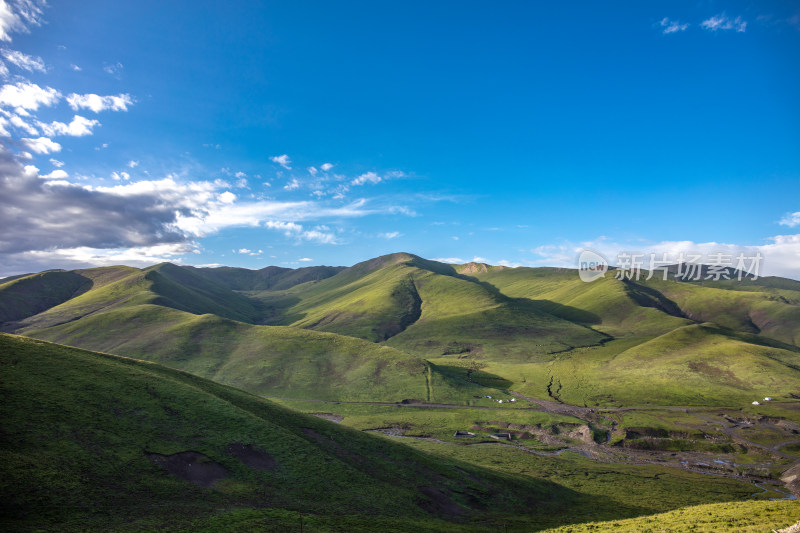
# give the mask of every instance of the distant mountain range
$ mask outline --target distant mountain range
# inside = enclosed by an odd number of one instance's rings
[[[399,252],[348,267],[268,268],[261,269],[184,267],[166,263],[142,269],[121,266],[64,271],[50,271],[18,277],[0,282],[0,322],[2,330],[74,346],[150,360],[264,395],[346,400],[384,400],[463,401],[492,388],[513,389],[533,396],[586,405],[625,405],[646,403],[695,404],[742,401],[754,395],[781,395],[800,390],[800,282],[782,278],[682,282],[671,279],[616,279],[611,271],[601,280],[584,284],[574,270],[555,268],[509,268],[478,263],[450,265]]]

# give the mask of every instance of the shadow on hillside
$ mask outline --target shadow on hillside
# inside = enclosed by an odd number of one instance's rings
[[[512,298],[504,294],[494,285],[486,281],[482,281],[474,277],[456,273],[454,268],[453,273],[448,275],[480,285],[499,299],[513,302],[518,305],[532,309],[540,313],[545,313],[575,323],[582,325],[593,325],[602,323],[601,317],[588,311],[554,302],[547,300],[535,300],[527,298]]]
[[[463,384],[474,385],[505,390],[509,389],[514,383],[498,375],[486,372],[479,369],[472,369],[466,366],[437,364],[433,365],[433,367],[444,379],[452,381],[457,381]]]

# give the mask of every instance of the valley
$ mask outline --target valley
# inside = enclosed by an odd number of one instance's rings
[[[618,280],[611,273],[594,283],[582,283],[573,269],[508,268],[477,263],[450,265],[399,252],[347,267],[267,268],[260,270],[185,267],[166,263],[143,269],[116,267],[44,272],[0,281],[0,323],[4,362],[0,369],[8,410],[3,427],[9,477],[4,492],[18,486],[34,492],[10,506],[16,527],[42,527],[49,519],[68,520],[72,527],[118,528],[126,519],[111,516],[117,505],[95,491],[103,485],[133,496],[151,485],[186,513],[169,513],[144,500],[149,522],[136,522],[132,530],[152,527],[244,530],[264,520],[278,529],[296,523],[298,512],[319,530],[428,530],[508,528],[533,531],[636,518],[705,508],[722,522],[763,515],[753,526],[787,527],[799,519],[793,470],[800,461],[800,283],[778,277],[744,281]],[[165,478],[163,472],[185,472],[192,464],[212,464],[205,482]],[[119,435],[145,431],[91,468],[92,450],[117,450]],[[396,503],[386,481],[414,462]],[[318,483],[343,483],[327,501],[307,499]],[[191,387],[194,392],[149,391],[151,379]],[[334,453],[338,471],[311,465],[317,453]],[[66,454],[77,459],[53,478],[46,465]],[[150,465],[147,476],[133,483],[122,464]],[[264,473],[234,465],[238,452],[265,466]],[[68,516],[54,511],[73,493],[82,501]],[[220,401],[224,399],[206,430],[194,420]],[[286,444],[300,437],[302,447],[275,442],[275,424],[283,424]],[[117,412],[111,433],[96,424],[109,418],[104,402]],[[353,489],[348,467],[372,478]],[[31,469],[50,497],[31,486],[25,469]],[[295,464],[301,457],[310,462],[279,473],[268,465]],[[59,422],[47,413],[55,406],[71,414]],[[14,416],[36,412],[34,427]],[[26,386],[42,392],[37,399],[20,394]],[[752,506],[737,515],[726,502]],[[283,493],[276,488],[290,480],[297,490]],[[84,509],[96,500],[96,522]],[[200,493],[217,503],[196,506]],[[366,507],[340,512],[355,500]],[[81,400],[86,413],[67,406]]]

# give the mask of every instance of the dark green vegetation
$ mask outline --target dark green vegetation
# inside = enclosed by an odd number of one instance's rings
[[[157,365],[1,334],[0,339],[0,369],[2,377],[2,505],[6,528],[59,526],[61,530],[89,527],[137,528],[187,525],[198,518],[240,508],[296,511],[285,514],[296,523],[297,511],[314,515],[340,515],[363,525],[371,518],[432,528],[442,520],[469,521],[478,508],[498,516],[541,508],[556,509],[577,497],[573,492],[548,482],[520,477],[508,478],[465,464],[435,460],[426,454],[280,407],[243,392]]]
[[[54,528],[61,530],[120,529],[254,530],[296,526],[300,513],[319,530],[494,530],[504,523],[533,529],[579,521],[641,515],[685,505],[747,496],[753,488],[740,482],[721,478],[705,481],[703,491],[696,491],[699,475],[655,467],[598,467],[583,459],[543,458],[505,448],[470,447],[469,453],[419,440],[412,448],[292,411],[243,392],[154,364],[0,334],[0,369],[2,381],[2,479],[0,477],[4,530]],[[650,497],[603,498],[602,489],[608,482],[629,490],[647,488]]]
[[[450,498],[465,509],[457,520],[495,519],[530,528],[640,516],[693,505],[758,497],[785,497],[776,482],[800,454],[800,282],[779,278],[690,282],[660,279],[618,280],[610,273],[594,283],[582,283],[574,270],[547,268],[504,268],[481,264],[449,265],[395,253],[348,267],[285,269],[194,268],[163,264],[144,269],[118,267],[46,272],[0,281],[0,326],[6,332],[150,361],[277,401],[287,407],[340,422],[340,430],[317,418],[298,417],[375,445],[423,450],[408,461],[460,461],[493,471],[517,493],[536,486],[537,506],[532,511],[515,496],[481,508],[461,492]],[[235,474],[203,490],[214,496],[208,505],[183,514],[200,513],[202,528],[256,531],[264,521],[289,528],[302,508],[318,529],[446,529],[455,517],[423,509],[411,495],[398,508],[416,509],[393,523],[379,483],[363,515],[372,517],[368,526],[357,515],[345,519],[332,502],[308,508],[301,492],[286,493],[286,500],[253,499],[267,478]],[[191,451],[236,473],[220,450],[231,443],[250,444],[208,426],[209,445],[190,444],[201,432],[179,436],[181,444],[163,451],[137,443],[133,448],[164,454]],[[171,409],[185,417],[198,417],[206,400],[194,399]],[[97,492],[98,509],[110,509],[100,476],[85,482]],[[220,386],[212,395],[237,394],[286,417],[286,410]],[[551,495],[569,508],[569,519],[550,515]],[[192,380],[190,376],[157,366],[127,364]],[[103,388],[75,376],[70,377],[90,395]],[[175,503],[177,507],[197,505],[198,491]],[[129,407],[144,399],[123,386]],[[409,483],[409,495],[429,482],[418,479]],[[511,441],[497,442],[490,434],[506,433]],[[456,430],[473,432],[472,438],[453,437]],[[52,461],[67,449],[47,451]],[[621,500],[610,493],[623,486]],[[716,474],[704,477],[685,470]],[[156,482],[143,478],[141,488]]]
[[[0,316],[4,330],[71,345],[152,360],[260,394],[323,399],[397,401],[405,399],[467,403],[487,393],[480,387],[518,391],[528,396],[590,406],[683,405],[744,405],[764,396],[784,398],[800,389],[800,283],[778,278],[737,281],[676,282],[658,279],[618,280],[611,274],[593,283],[582,283],[573,270],[546,268],[505,268],[473,263],[453,267],[407,254],[392,254],[346,268],[316,267],[294,270],[271,267],[256,271],[232,268],[201,269],[164,264],[141,270],[122,267],[36,274],[0,284]]]

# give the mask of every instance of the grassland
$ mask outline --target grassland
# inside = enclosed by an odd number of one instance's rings
[[[219,509],[267,509],[342,517],[358,515],[362,523],[372,517],[402,526],[405,519],[434,526],[443,520],[470,521],[474,509],[494,509],[499,513],[524,513],[532,501],[545,507],[574,498],[570,490],[545,481],[508,478],[458,462],[444,462],[402,446],[279,407],[254,396],[161,366],[2,334],[0,338],[0,370],[2,374],[2,475],[0,479],[4,528],[13,531],[59,526],[58,530],[176,528],[216,514]],[[165,471],[154,458],[188,453],[200,454],[194,470],[212,469],[212,478],[187,479],[187,468]]]
[[[478,263],[446,265],[407,254],[391,254],[349,267],[316,267],[308,269],[200,269],[164,264],[141,270],[125,267],[43,272],[0,282],[0,321],[4,330],[70,345],[152,361],[174,370],[96,354],[92,362],[65,347],[2,341],[42,367],[35,390],[46,399],[50,387],[62,387],[60,399],[35,405],[16,392],[19,412],[36,412],[25,432],[56,443],[30,445],[48,472],[43,475],[24,453],[10,454],[8,492],[34,470],[43,487],[52,482],[57,503],[71,509],[70,491],[85,495],[103,518],[93,522],[84,506],[71,513],[37,508],[43,519],[121,529],[127,521],[110,517],[113,507],[98,487],[135,495],[153,483],[157,494],[171,494],[150,470],[139,486],[109,481],[128,464],[150,465],[85,417],[95,417],[123,436],[144,422],[149,445],[136,436],[137,450],[163,454],[196,451],[233,474],[210,491],[193,488],[175,500],[177,519],[151,509],[135,529],[151,524],[181,530],[238,531],[295,528],[301,510],[308,526],[320,530],[495,530],[503,525],[524,530],[560,527],[631,530],[694,520],[699,528],[725,523],[743,527],[790,524],[792,506],[749,503],[756,519],[751,525],[725,505],[706,509],[691,506],[783,496],[776,486],[754,487],[754,481],[773,483],[800,454],[800,283],[782,279],[706,282],[604,279],[586,284],[568,269],[494,267]],[[463,476],[435,493],[418,491],[435,483],[418,470],[397,507],[387,501],[384,483],[370,480],[356,498],[375,499],[364,514],[342,500],[310,504],[312,490],[275,497],[275,479],[240,468],[222,448],[233,422],[212,412],[209,442],[173,420],[201,417],[201,407],[218,403],[204,396],[170,396],[164,419],[141,389],[141,382],[164,379],[188,381],[239,409],[246,403],[273,413],[267,422],[285,428],[284,422],[299,416],[304,426],[288,431],[359,469],[350,453],[378,460],[384,481],[400,463],[430,461],[506,485],[502,504],[459,488]],[[48,413],[68,400],[90,403],[91,414],[73,412],[62,425]],[[229,385],[317,417],[308,417],[198,379],[178,370]],[[93,470],[82,448],[123,447],[99,461],[112,470]],[[397,446],[398,462],[351,449],[350,440],[357,446]],[[119,427],[88,397],[124,404]],[[142,370],[136,388],[122,382],[114,362]],[[71,479],[58,475],[55,463],[80,453]],[[295,483],[320,490],[320,482],[297,466]],[[58,358],[77,363],[74,372],[56,368]],[[488,436],[507,431],[512,439],[503,445]],[[12,377],[22,357],[0,369]],[[475,432],[469,440],[453,437],[455,429]],[[331,473],[345,486],[349,470]],[[31,502],[50,500],[34,489]],[[252,416],[235,411],[236,425]],[[123,397],[109,399],[115,385]],[[320,417],[340,422],[337,430]],[[329,436],[320,440],[302,429]],[[378,475],[361,467],[360,475]]]
[[[240,531],[281,530],[297,527],[301,513],[306,526],[325,531],[492,531],[503,526],[533,530],[590,520],[621,519],[708,502],[747,499],[753,491],[750,484],[723,478],[710,478],[669,468],[601,465],[577,456],[543,457],[500,446],[460,446],[422,440],[379,437],[286,409],[243,392],[155,364],[81,350],[0,333],[0,375],[3,393],[0,492],[3,509],[2,526],[7,530],[95,530]],[[164,457],[180,457],[194,456],[194,469],[215,474],[199,478],[187,475],[187,468],[164,468]],[[761,524],[788,522],[792,508],[771,509]],[[568,422],[567,418],[538,414],[541,423]],[[445,413],[431,413],[430,424],[442,423]],[[613,485],[620,497],[608,497],[608,485]]]

